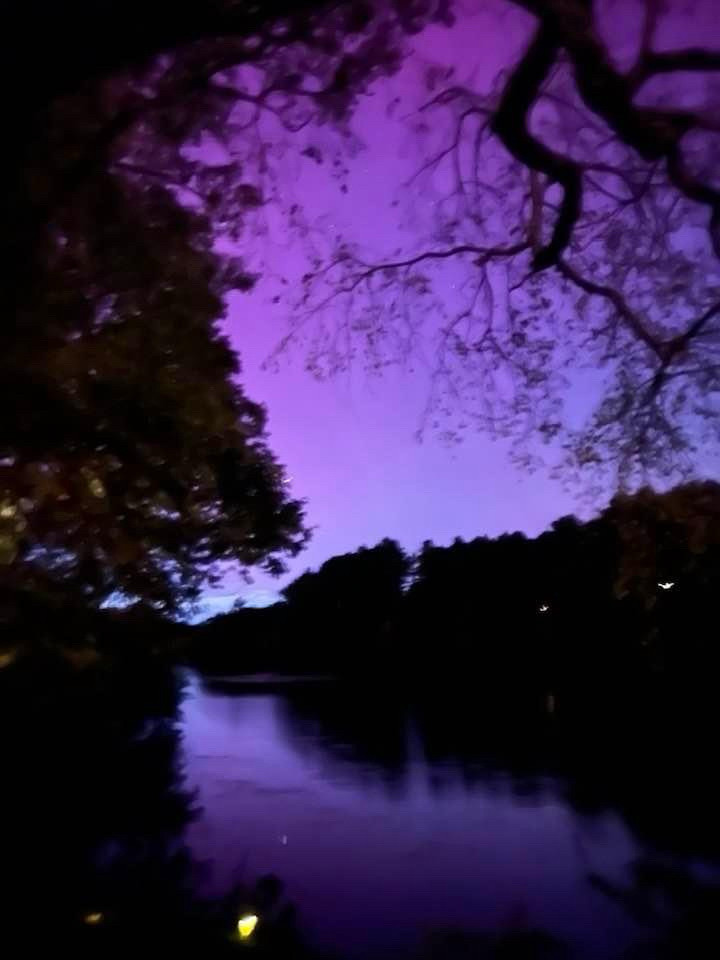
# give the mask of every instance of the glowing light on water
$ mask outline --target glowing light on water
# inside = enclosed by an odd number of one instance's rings
[[[258,917],[252,913],[239,918],[237,925],[238,933],[242,939],[247,939],[253,934],[258,922]]]
[[[675,581],[666,581],[664,582],[658,582],[658,586],[663,590],[669,590],[675,585]]]

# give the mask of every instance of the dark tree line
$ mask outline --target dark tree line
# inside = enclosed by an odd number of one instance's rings
[[[593,688],[628,691],[653,678],[691,685],[709,677],[719,661],[712,625],[720,576],[720,489],[715,483],[698,483],[658,494],[649,490],[615,498],[599,516],[587,522],[564,516],[534,540],[520,533],[455,541],[446,547],[426,542],[413,558],[392,540],[326,561],[316,572],[306,572],[284,590],[284,601],[264,610],[244,609],[214,618],[193,630],[196,661],[212,670],[283,670],[340,674],[367,679],[414,678],[493,689],[500,681],[504,688],[545,693]]]
[[[52,4],[11,2],[0,57],[8,139],[0,180],[1,251],[5,277],[0,293],[0,623],[21,622],[28,607],[46,606],[48,623],[119,594],[167,611],[191,599],[228,563],[279,570],[307,539],[302,510],[266,443],[264,411],[241,390],[239,362],[221,330],[229,292],[250,289],[263,268],[253,255],[265,208],[272,204],[293,228],[303,220],[273,162],[277,137],[297,135],[298,155],[311,164],[323,160],[300,134],[326,126],[345,132],[355,104],[374,82],[398,69],[412,35],[431,23],[452,22],[444,0],[314,0],[262,3],[197,0]],[[474,161],[438,207],[441,221],[426,246],[381,263],[344,245],[312,262],[294,319],[299,330],[324,305],[347,303],[332,318],[384,362],[388,340],[405,345],[427,305],[441,340],[432,385],[442,404],[481,426],[516,436],[529,463],[534,439],[563,441],[571,466],[583,472],[619,458],[628,467],[673,465],[703,435],[717,440],[718,238],[717,128],[713,82],[720,64],[715,46],[673,49],[659,46],[664,11],[651,0],[643,4],[633,64],[621,67],[602,28],[599,2],[584,0],[507,0],[511,8],[530,14],[529,43],[491,91],[479,92],[431,69],[422,116],[450,116],[430,126],[450,142],[428,147],[425,173],[469,148]],[[560,395],[567,361],[578,356],[611,368],[614,380],[587,431],[569,437]],[[468,304],[439,304],[424,269],[459,259],[468,265]],[[706,105],[677,105],[658,84],[691,74],[706,80]],[[320,324],[313,369],[335,368],[335,332]],[[488,184],[483,177],[487,144],[503,159]],[[672,239],[688,227],[699,236],[697,249],[679,249]],[[275,123],[276,140],[263,133],[265,117]],[[421,299],[408,312],[405,293]]]

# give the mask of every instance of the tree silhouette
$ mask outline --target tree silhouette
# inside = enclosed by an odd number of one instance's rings
[[[404,587],[410,568],[410,559],[394,540],[385,539],[373,547],[330,558],[315,572],[307,571],[283,590],[289,614],[302,630],[303,644],[311,658],[316,657],[326,670],[330,666],[342,670],[373,671],[380,660],[386,665],[393,657],[386,641],[400,609]]]
[[[410,205],[420,193],[436,202],[418,244],[384,257],[340,239],[325,261],[308,274],[289,334],[323,322],[335,334],[311,338],[311,365],[325,375],[349,361],[336,345],[364,346],[375,365],[416,357],[430,336],[435,352],[425,425],[457,434],[472,426],[515,440],[515,455],[524,466],[536,466],[543,443],[560,450],[559,464],[566,477],[595,471],[630,482],[650,470],[663,474],[687,470],[691,452],[709,440],[717,445],[718,337],[720,330],[720,184],[717,179],[720,47],[670,49],[671,17],[693,16],[690,10],[648,0],[639,8],[607,11],[599,0],[510,0],[506,5],[533,15],[529,39],[519,58],[485,90],[439,65],[426,69],[426,98],[412,120],[425,157],[409,186]],[[568,388],[583,368],[606,371],[592,410],[579,425]],[[478,36],[478,65],[486,37]]]
[[[400,35],[438,12],[434,6],[275,2],[268,4],[217,2],[92,3],[76,0],[60,6],[13,3],[16,19],[3,41],[3,81],[16,92],[8,100],[7,124],[15,148],[4,156],[0,206],[3,216],[2,258],[8,279],[0,292],[0,400],[4,422],[0,440],[0,581],[5,619],[32,603],[98,605],[117,593],[165,609],[196,597],[199,588],[223,563],[264,564],[274,571],[305,542],[301,505],[289,497],[283,474],[264,442],[264,411],[246,397],[237,381],[240,365],[219,329],[229,291],[250,289],[255,279],[240,241],[258,231],[257,217],[266,201],[267,146],[255,136],[258,115],[268,112],[290,131],[314,118],[341,121],[358,93],[379,72],[394,69]]]
[[[0,469],[2,589],[52,596],[76,584],[83,602],[97,605],[114,593],[137,597],[164,608],[192,597],[218,562],[229,559],[278,567],[283,553],[295,553],[304,541],[300,504],[288,497],[282,469],[275,462],[264,441],[264,410],[247,398],[235,381],[238,361],[215,325],[223,305],[215,281],[220,264],[194,245],[201,228],[192,214],[172,204],[162,190],[125,188],[108,178],[88,189],[87,207],[68,207],[55,252],[25,314],[20,336],[5,336],[0,393],[5,415]]]
[[[710,700],[719,655],[709,623],[713,620],[720,575],[719,485],[693,482],[660,494],[645,488],[633,496],[617,495],[601,513],[587,522],[564,516],[534,540],[520,533],[453,541],[448,547],[426,542],[413,558],[391,540],[328,560],[316,571],[307,571],[284,589],[285,602],[263,609],[245,609],[222,615],[188,631],[188,657],[210,673],[266,671],[337,674],[375,685],[390,682],[402,688],[431,682],[441,697],[467,688],[491,700],[499,696],[523,703],[541,701],[551,711],[559,700],[585,710],[602,708],[610,692],[631,702],[653,689]]]

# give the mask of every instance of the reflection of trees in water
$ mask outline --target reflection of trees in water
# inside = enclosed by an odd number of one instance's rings
[[[439,699],[437,693],[406,700],[393,691],[334,685],[320,691],[296,692],[278,702],[278,715],[287,738],[298,751],[324,763],[331,777],[354,780],[361,787],[374,780],[396,792],[408,789],[415,768],[424,770],[426,787],[437,794],[462,784],[467,790],[509,791],[525,797],[538,796],[552,788],[549,746],[554,731],[542,704],[533,704],[522,712],[516,704],[511,710],[499,704],[482,704],[470,691],[458,689],[450,700]]]
[[[169,673],[146,665],[82,679],[51,664],[43,672],[0,674],[0,710],[6,734],[0,807],[5,837],[1,870],[4,883],[3,938],[20,941],[27,954],[70,945],[76,956],[126,956],[130,946],[154,942],[167,953],[221,956],[233,948],[228,938],[241,904],[238,890],[217,902],[202,901],[196,893],[203,874],[183,843],[183,830],[193,817],[193,800],[183,789],[177,758],[178,686]],[[396,791],[410,790],[414,769],[422,767],[427,788],[510,791],[536,800],[560,793],[588,816],[613,806],[647,843],[681,852],[663,872],[648,854],[622,885],[597,876],[588,877],[598,890],[651,920],[640,957],[689,958],[718,908],[717,892],[684,875],[685,853],[717,850],[716,793],[702,779],[710,764],[698,742],[679,731],[677,718],[646,717],[644,723],[591,724],[548,713],[540,703],[521,710],[517,704],[483,702],[459,690],[449,702],[430,694],[406,703],[391,695],[339,687],[301,692],[278,704],[278,717],[296,750],[321,752],[332,773]],[[429,958],[560,957],[562,948],[543,932],[520,929],[478,937],[456,931],[437,935],[427,946]],[[271,938],[254,955],[298,956],[290,915],[280,913]],[[266,882],[247,897],[263,916],[279,912],[279,890]]]
[[[461,785],[469,791],[506,792],[538,803],[550,797],[563,799],[586,821],[609,810],[621,814],[644,854],[629,868],[627,881],[618,884],[588,870],[587,880],[601,893],[612,898],[639,923],[638,942],[616,960],[701,960],[720,955],[717,918],[720,913],[720,887],[693,874],[693,857],[705,861],[706,870],[715,875],[720,847],[718,813],[720,796],[714,777],[708,719],[640,709],[633,716],[608,713],[604,718],[549,714],[543,704],[527,705],[485,702],[456,690],[452,700],[429,695],[401,705],[396,698],[341,688],[322,693],[312,692],[283,700],[278,708],[289,740],[301,752],[322,752],[331,773],[365,786],[369,779],[397,792],[410,789],[413,761],[425,765],[427,787],[436,792]],[[565,947],[546,932],[521,929],[476,935],[463,931],[439,932],[428,941],[424,955],[435,960],[481,960],[485,958],[557,958],[568,956]]]
[[[133,896],[130,874],[144,875],[139,866],[143,859],[157,866],[164,853],[170,860],[182,856],[181,848],[173,849],[174,841],[191,818],[191,799],[182,792],[174,763],[178,737],[173,723],[177,692],[167,677],[153,690],[151,684],[135,682],[124,697],[119,677],[112,684],[97,676],[94,683],[50,666],[49,673],[19,671],[4,680],[2,707],[6,729],[16,730],[7,755],[6,790],[2,799],[5,819],[13,824],[11,852],[4,869],[13,866],[17,917],[40,910],[47,921],[63,925],[69,915],[100,911],[111,894],[107,886],[115,886],[112,896],[124,896],[116,887],[126,875],[126,896]]]
[[[402,791],[407,774],[408,756],[408,713],[406,705],[396,696],[384,696],[376,691],[369,693],[360,688],[333,685],[309,690],[298,689],[288,696],[277,699],[277,716],[287,740],[301,755],[313,754],[313,759],[324,764],[330,778],[351,779],[363,787],[377,781],[393,792]]]
[[[456,688],[451,698],[432,692],[406,703],[390,693],[338,686],[321,691],[299,692],[278,702],[279,717],[288,739],[297,750],[325,763],[330,776],[357,782],[361,787],[376,781],[395,791],[408,790],[414,763],[425,769],[427,788],[437,792],[463,785],[468,790],[509,791],[517,797],[538,800],[559,796],[585,818],[613,809],[620,814],[640,843],[685,855],[720,856],[720,792],[714,776],[712,730],[709,718],[658,710],[647,704],[638,704],[636,710],[618,712],[610,702],[603,713],[551,713],[545,702],[525,703],[480,698],[469,689]]]
[[[616,717],[612,724],[588,723],[576,727],[569,725],[563,731],[561,771],[567,781],[567,798],[577,810],[589,814],[608,808],[617,808],[639,842],[650,847],[675,853],[680,856],[720,857],[720,824],[717,811],[720,807],[720,792],[714,770],[714,719],[704,714],[693,717],[679,711],[639,709],[632,717]]]
[[[712,881],[700,877],[697,870],[674,859],[646,856],[636,860],[628,867],[626,880],[615,883],[600,875],[592,874],[589,879],[595,888],[618,904],[635,919],[643,932],[626,954],[627,960],[700,960],[720,956],[720,927],[717,922],[720,911],[720,882],[717,877]]]
[[[148,660],[77,674],[53,662],[0,674],[0,715],[6,732],[0,805],[4,839],[0,881],[4,889],[2,937],[5,947],[34,954],[60,948],[80,957],[127,956],[127,949],[154,944],[168,953],[214,957],[235,951],[232,936],[244,898],[267,917],[280,913],[279,889],[266,882],[250,893],[233,890],[222,900],[208,901],[196,894],[206,868],[194,861],[182,837],[195,812],[191,795],[183,788],[178,758],[179,736],[176,724],[180,692],[175,676]],[[270,953],[280,941],[291,957],[296,948],[288,917],[278,917],[271,934],[263,930]]]

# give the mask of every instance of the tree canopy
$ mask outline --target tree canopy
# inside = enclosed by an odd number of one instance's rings
[[[344,238],[307,276],[289,337],[304,335],[313,323],[332,334],[311,338],[312,366],[323,375],[343,366],[360,346],[377,366],[413,358],[429,327],[433,336],[432,384],[425,423],[455,435],[473,426],[514,440],[516,456],[526,466],[537,465],[542,444],[552,444],[564,477],[593,472],[631,483],[650,473],[669,475],[692,466],[692,454],[710,444],[717,450],[718,347],[720,331],[720,38],[712,38],[713,9],[705,9],[707,45],[687,46],[673,41],[679,25],[702,24],[702,6],[650,0],[619,4],[610,0],[502,0],[470,8],[495,10],[497,32],[483,19],[471,76],[482,73],[483,52],[501,36],[503,11],[527,15],[524,46],[488,86],[443,63],[427,67],[425,96],[411,120],[422,158],[407,189],[410,207],[419,193],[436,201],[416,244],[387,254],[358,247]],[[595,399],[589,412],[573,401],[572,385],[581,379]],[[336,344],[352,344],[346,354]]]
[[[305,572],[283,591],[284,601],[265,609],[243,609],[218,616],[188,631],[188,649],[193,662],[212,673],[259,671],[336,674],[371,684],[425,682],[455,690],[465,683],[491,697],[499,690],[537,695],[552,691],[581,700],[589,690],[606,697],[609,689],[633,694],[648,684],[690,681],[685,689],[706,691],[705,678],[711,683],[719,658],[712,625],[720,576],[720,484],[705,482],[682,485],[660,494],[648,489],[617,495],[601,513],[585,523],[572,516],[560,518],[535,539],[518,532],[439,545],[428,541],[410,557],[392,540],[329,559],[318,570]]]
[[[290,133],[319,122],[344,126],[358,97],[378,78],[398,69],[408,35],[450,15],[443,0],[244,2],[69,3],[19,3],[2,48],[10,148],[2,159],[3,260],[9,281],[2,285],[1,370],[4,420],[0,449],[0,554],[3,588],[53,591],[81,583],[84,600],[98,603],[117,592],[148,598],[160,607],[190,596],[223,560],[277,565],[304,542],[301,514],[264,442],[262,412],[237,385],[238,365],[220,331],[228,291],[250,289],[257,277],[251,237],[280,188],[257,119],[268,114]],[[486,91],[430,68],[420,135],[445,141],[427,144],[420,182],[450,163],[429,245],[385,261],[369,261],[345,244],[309,275],[298,322],[324,305],[333,307],[335,321],[376,350],[412,301],[413,330],[425,310],[442,319],[431,403],[515,439],[528,463],[536,437],[562,445],[572,468],[620,463],[626,477],[647,466],[675,468],[682,453],[714,433],[719,311],[716,48],[667,46],[662,5],[649,0],[634,12],[635,52],[630,60],[614,50],[600,0],[505,0],[528,16],[529,40],[515,63]],[[576,430],[562,403],[567,377],[578,357],[607,369],[612,377],[588,423]],[[459,258],[467,272],[460,300],[439,303],[428,270]],[[699,98],[672,98],[676,78],[708,77]]]
[[[103,179],[87,186],[88,196],[56,220],[56,249],[23,319],[22,336],[5,337],[0,392],[5,420],[0,467],[0,554],[5,589],[51,595],[76,583],[85,602],[98,603],[117,593],[169,608],[175,600],[189,599],[220,561],[263,562],[275,570],[283,553],[294,553],[304,542],[301,505],[288,497],[284,475],[264,442],[264,411],[246,397],[234,378],[239,370],[234,353],[215,325],[223,310],[220,285],[223,266],[197,243],[205,230],[195,214],[169,202],[164,190]]]
[[[286,477],[266,446],[263,411],[240,388],[238,361],[220,329],[229,290],[248,290],[256,279],[246,262],[253,217],[263,205],[264,146],[252,137],[252,116],[262,109],[282,114],[288,127],[301,122],[305,103],[319,116],[340,120],[374,71],[394,68],[397,37],[436,10],[431,4],[268,3],[95,3],[75,0],[61,5],[14,4],[17,16],[3,41],[4,89],[9,92],[8,129],[13,148],[5,152],[2,188],[4,282],[0,336],[0,401],[4,415],[0,444],[0,570],[4,618],[26,597],[26,607],[68,596],[95,607],[116,594],[167,609],[196,595],[201,584],[231,562],[281,569],[283,556],[297,552],[306,540],[301,504],[289,496]]]

